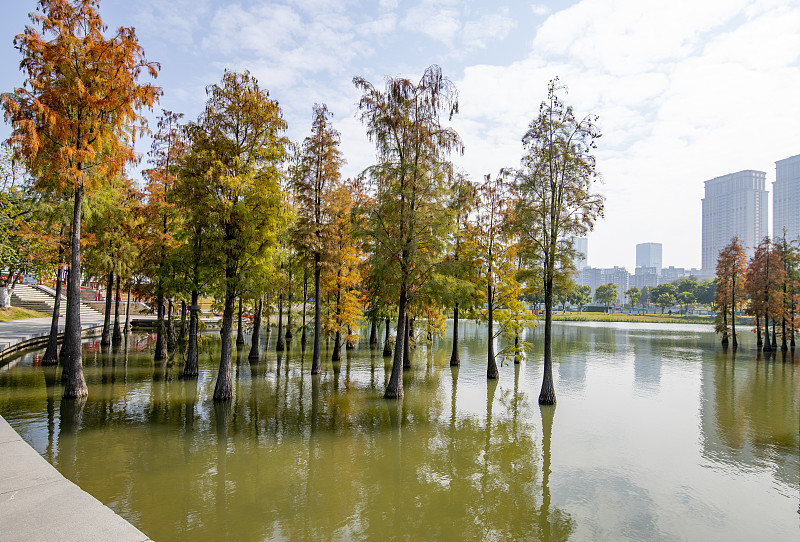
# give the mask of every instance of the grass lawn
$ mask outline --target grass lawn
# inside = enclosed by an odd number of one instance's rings
[[[714,323],[714,315],[689,315],[687,316],[675,314],[671,315],[667,314],[642,314],[616,313],[606,314],[599,312],[583,312],[581,313],[568,311],[565,313],[553,310],[553,319],[556,321],[587,321],[610,322],[632,322],[655,323],[687,323],[710,324]],[[540,320],[544,317],[540,315]]]
[[[0,322],[5,321],[33,318],[52,317],[52,315],[43,313],[33,310],[17,307],[10,307],[6,308],[0,308]]]

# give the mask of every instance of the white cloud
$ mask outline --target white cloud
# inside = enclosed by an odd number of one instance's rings
[[[461,29],[460,14],[455,7],[426,2],[408,10],[402,24],[405,29],[421,33],[448,46],[452,46],[457,35]]]
[[[606,180],[599,190],[607,196],[606,216],[591,237],[591,266],[632,265],[634,242],[650,241],[665,242],[665,255],[681,252],[682,260],[664,262],[671,266],[700,266],[700,205],[704,180],[741,169],[762,169],[774,178],[773,161],[800,152],[793,122],[800,117],[800,103],[794,90],[800,85],[800,11],[796,4],[775,2],[771,9],[754,8],[758,3],[739,0],[724,3],[611,1],[585,0],[547,18],[534,37],[530,57],[511,64],[468,66],[460,83],[462,117],[456,121],[468,148],[463,166],[475,177],[503,166],[517,164],[523,148],[518,141],[545,95],[547,80],[558,74],[570,91],[566,101],[580,114],[598,113],[603,134],[597,152],[599,168]],[[632,223],[638,238],[630,240]]]
[[[516,25],[515,21],[510,17],[506,8],[504,8],[498,13],[482,15],[479,19],[468,21],[464,24],[463,33],[464,42],[468,49],[484,48],[489,40],[503,40]]]

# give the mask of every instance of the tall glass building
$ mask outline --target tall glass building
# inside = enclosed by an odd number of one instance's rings
[[[776,180],[773,184],[773,239],[781,239],[785,236],[787,242],[796,240],[800,238],[800,154],[788,158],[776,161]]]
[[[707,274],[714,274],[719,253],[731,240],[734,236],[738,236],[747,251],[748,257],[752,255],[754,248],[768,233],[768,193],[765,189],[766,172],[746,170],[705,181],[705,196],[702,201],[702,271]]]

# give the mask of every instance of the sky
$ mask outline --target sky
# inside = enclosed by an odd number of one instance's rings
[[[375,152],[355,114],[359,93],[351,81],[356,74],[381,87],[386,76],[418,80],[427,66],[437,63],[459,91],[459,113],[451,123],[464,140],[465,152],[452,160],[475,181],[504,167],[518,167],[523,150],[521,139],[546,95],[548,81],[556,76],[569,89],[565,100],[579,115],[598,114],[602,136],[595,154],[601,178],[595,189],[605,196],[605,215],[589,235],[588,264],[594,267],[624,266],[634,272],[636,243],[663,243],[663,266],[700,268],[703,181],[747,168],[766,172],[770,201],[776,161],[800,153],[800,2],[792,0],[594,0],[537,2],[446,0],[279,0],[101,0],[99,12],[110,29],[133,25],[147,58],[162,65],[156,82],[164,92],[152,120],[161,108],[185,114],[185,120],[195,120],[206,102],[205,86],[220,81],[224,69],[249,70],[281,105],[290,138],[298,143],[310,133],[313,103],[325,103],[333,113],[346,163],[342,174],[352,177],[375,161]],[[1,0],[4,15],[0,21],[0,91],[10,91],[24,82],[13,37],[23,31],[36,0]],[[7,139],[11,127],[0,123],[0,138]],[[144,156],[149,146],[145,139],[136,148]]]

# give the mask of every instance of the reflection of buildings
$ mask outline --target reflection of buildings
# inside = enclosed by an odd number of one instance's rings
[[[635,389],[643,391],[649,394],[654,394],[659,391],[662,371],[662,350],[660,347],[658,352],[654,352],[654,346],[658,346],[655,337],[650,337],[632,341],[634,352],[634,385]]]

